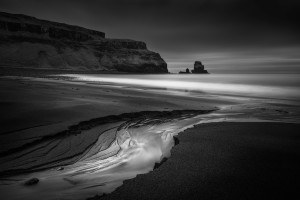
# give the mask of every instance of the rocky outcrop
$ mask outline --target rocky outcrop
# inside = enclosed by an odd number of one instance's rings
[[[105,38],[105,33],[76,26],[42,20],[29,16],[12,14],[0,12],[0,67],[11,67],[41,69],[60,69],[69,70],[100,71],[143,73],[168,73],[166,62],[161,58],[159,54],[148,50],[145,43],[137,41],[125,39],[111,39]]]
[[[184,71],[180,71],[179,74],[189,74],[190,72],[189,68],[185,68],[187,69]]]
[[[193,73],[196,74],[207,74],[208,72],[208,71],[204,69],[204,65],[199,61],[195,61],[194,65],[194,69],[190,71]],[[186,71],[180,71],[179,74],[190,74],[190,72],[189,68],[186,68]]]
[[[204,69],[204,65],[200,62],[202,61],[195,61],[194,66],[194,70],[192,70],[192,73],[197,73],[201,74],[204,73],[208,73],[208,71]]]

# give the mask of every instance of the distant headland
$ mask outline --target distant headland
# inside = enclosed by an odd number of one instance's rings
[[[39,19],[30,16],[0,12],[0,68],[13,69],[13,68],[24,69],[57,70],[88,71],[100,73],[102,72],[147,73],[168,73],[167,64],[158,53],[154,52],[148,50],[144,42],[125,39],[114,39],[106,38],[105,33],[76,26]]]
[[[186,71],[180,71],[179,74],[191,74],[189,73],[198,74],[208,74],[208,71],[204,69],[204,65],[200,62],[202,61],[195,61],[194,65],[194,69],[190,72],[189,68],[186,68]]]

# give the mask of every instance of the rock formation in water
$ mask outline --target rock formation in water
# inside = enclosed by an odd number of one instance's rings
[[[206,73],[204,74],[208,73],[208,71],[204,69],[204,65],[200,62],[202,61],[195,61],[194,66],[194,70],[193,68],[192,73],[196,73],[199,74]]]
[[[19,68],[46,69],[52,69],[92,71],[130,72],[137,73],[167,73],[168,71],[166,63],[159,54],[148,50],[144,42],[137,41],[126,39],[111,39],[105,38],[105,33],[76,26],[43,20],[38,19],[30,16],[0,12],[0,67]]]
[[[194,65],[194,69],[190,71],[195,74],[207,74],[208,72],[208,71],[204,69],[204,65],[200,62],[202,61],[195,61]],[[189,68],[186,68],[186,71],[180,71],[179,74],[190,74],[190,72]]]
[[[190,72],[190,71],[187,67],[185,72],[183,71],[178,72],[181,74],[189,74]]]

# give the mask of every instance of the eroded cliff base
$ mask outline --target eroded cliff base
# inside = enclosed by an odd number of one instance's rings
[[[44,69],[69,70],[107,72],[153,73],[167,73],[168,71],[166,63],[159,54],[148,50],[146,44],[143,42],[125,39],[111,39],[105,38],[105,34],[102,32],[91,30],[76,26],[42,20],[27,16],[0,12],[0,67],[36,69]]]

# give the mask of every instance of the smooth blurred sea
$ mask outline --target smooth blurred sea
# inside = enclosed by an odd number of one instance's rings
[[[81,75],[67,75],[82,81],[87,81],[126,86],[130,86],[145,87],[170,89],[196,91],[215,94],[236,95],[255,97],[291,100],[300,100],[300,74],[156,74],[142,75],[128,74],[124,75],[117,74]]]

